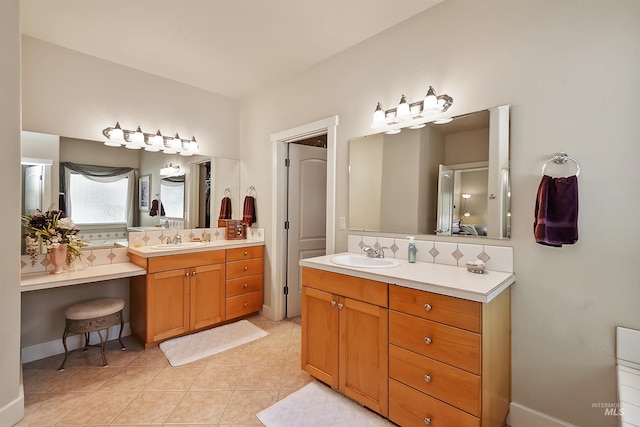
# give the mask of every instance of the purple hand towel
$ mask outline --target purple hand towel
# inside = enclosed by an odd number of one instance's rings
[[[232,215],[231,199],[229,197],[225,197],[222,199],[220,212],[219,219],[231,219]]]
[[[578,241],[578,185],[577,176],[554,178],[544,175],[539,185],[535,209],[534,234],[537,243],[551,246],[560,247],[564,244],[572,244]]]

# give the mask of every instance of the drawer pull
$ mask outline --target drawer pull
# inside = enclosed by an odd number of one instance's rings
[[[339,309],[343,309],[344,305],[343,303],[338,303],[338,307]]]
[[[432,343],[432,339],[428,337],[425,337],[424,340],[425,344],[429,345],[430,344]]]
[[[243,287],[246,289],[246,287],[247,289],[249,285],[247,284],[249,283],[245,283]]]
[[[430,375],[425,375],[424,378],[425,382],[429,383],[431,380],[431,379]]]
[[[247,266],[246,266],[244,267],[244,271],[246,271],[250,268]]]
[[[332,307],[335,307],[337,303],[335,302],[337,301],[332,301],[330,302]]]
[[[244,256],[247,256],[248,255],[248,251],[244,251]]]
[[[427,425],[431,425],[431,417],[425,417],[424,420],[424,424]]]
[[[431,311],[432,310],[432,306],[431,305],[427,303],[427,304],[424,305],[424,309],[427,311]]]
[[[245,302],[244,305],[245,308],[248,307],[248,302]]]

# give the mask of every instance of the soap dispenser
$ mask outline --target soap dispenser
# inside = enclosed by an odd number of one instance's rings
[[[416,253],[417,251],[413,236],[407,236],[409,240],[408,251],[408,259],[409,263],[415,263],[416,261]]]

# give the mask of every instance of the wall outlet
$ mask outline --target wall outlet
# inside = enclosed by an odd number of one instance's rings
[[[346,228],[346,217],[339,217],[339,229],[341,230],[345,230]]]

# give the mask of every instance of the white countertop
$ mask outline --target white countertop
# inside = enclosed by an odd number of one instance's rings
[[[264,241],[260,241],[244,239],[238,239],[236,240],[217,240],[208,242],[204,242],[200,245],[195,247],[190,247],[178,248],[174,246],[170,246],[158,249],[152,246],[143,246],[137,247],[129,246],[128,251],[139,256],[147,258],[162,256],[201,252],[228,249],[239,247],[262,246],[266,243]]]
[[[467,271],[466,267],[462,267],[422,262],[410,263],[406,260],[397,259],[399,266],[387,268],[360,268],[344,266],[335,264],[330,261],[331,257],[342,254],[334,254],[300,260],[298,265],[373,280],[465,299],[485,303],[490,301],[515,282],[515,275],[511,273],[495,271],[487,271],[483,274],[476,274]]]
[[[30,273],[21,275],[21,292],[23,292],[67,286],[101,281],[115,279],[132,277],[146,274],[146,270],[132,263],[126,262],[124,263],[119,263],[89,267],[83,271],[68,271],[58,274],[51,274],[48,272]]]

